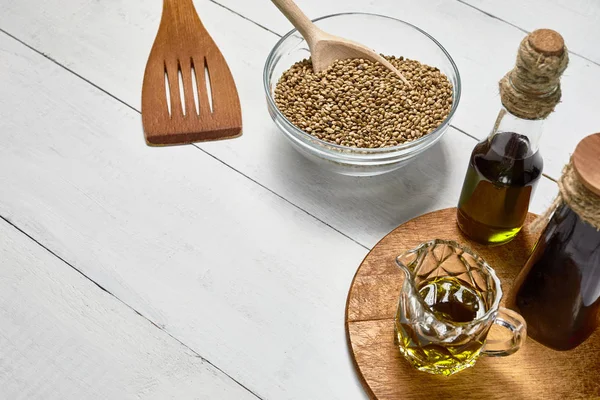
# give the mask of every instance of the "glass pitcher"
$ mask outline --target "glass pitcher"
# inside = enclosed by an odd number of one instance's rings
[[[425,243],[397,257],[396,262],[405,275],[395,321],[397,343],[402,354],[416,369],[434,374],[450,375],[472,366],[481,354],[491,356],[505,356],[515,353],[526,339],[526,323],[518,313],[499,306],[502,296],[501,284],[494,270],[479,256],[454,242],[436,239]],[[503,334],[501,338],[488,338],[488,333],[493,324],[499,325]]]

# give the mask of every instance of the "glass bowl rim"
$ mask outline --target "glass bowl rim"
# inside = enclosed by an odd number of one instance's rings
[[[263,85],[270,108],[276,113],[286,127],[298,136],[302,137],[303,141],[311,142],[315,142],[323,146],[343,152],[350,151],[360,153],[364,155],[395,152],[413,148],[426,143],[436,138],[438,133],[446,127],[458,108],[461,96],[461,80],[459,71],[457,66],[453,59],[445,48],[432,36],[425,31],[410,23],[396,18],[375,13],[359,12],[342,12],[319,17],[313,20],[313,22],[336,17],[356,15],[361,16],[369,16],[388,19],[401,23],[421,33],[433,42],[442,52],[446,57],[449,62],[456,77],[456,88],[453,87],[454,100],[450,111],[446,118],[436,129],[421,137],[410,142],[406,142],[398,145],[378,148],[365,148],[344,146],[329,142],[316,137],[308,133],[297,127],[286,118],[276,105],[269,86],[271,80],[269,76],[269,70],[275,59],[275,53],[281,46],[284,41],[298,31],[294,28],[280,38],[268,55],[263,70]]]

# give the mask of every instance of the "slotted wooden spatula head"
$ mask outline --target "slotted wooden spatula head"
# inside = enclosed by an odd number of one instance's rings
[[[241,109],[236,86],[228,66],[222,54],[200,20],[191,0],[164,0],[161,23],[146,66],[142,91],[142,119],[146,140],[149,145],[168,145],[233,138],[241,135],[242,127]]]

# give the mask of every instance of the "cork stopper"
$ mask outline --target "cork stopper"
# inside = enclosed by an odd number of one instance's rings
[[[596,195],[600,197],[600,133],[596,133],[585,138],[578,144],[572,158],[574,168],[581,182],[585,187]]]
[[[528,40],[531,47],[536,51],[545,56],[559,56],[563,54],[565,45],[564,40],[560,34],[553,30],[549,29],[539,29],[528,35]]]
[[[504,76],[499,83],[501,100],[506,109],[512,114],[525,119],[541,119],[546,118],[560,101],[561,96],[560,83],[560,78],[568,64],[568,53],[562,37],[558,32],[548,29],[540,29],[533,32],[524,38],[519,47],[515,67]]]

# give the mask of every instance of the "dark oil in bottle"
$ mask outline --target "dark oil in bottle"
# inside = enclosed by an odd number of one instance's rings
[[[542,344],[557,350],[568,350],[577,346],[587,339],[598,326],[600,309],[600,232],[584,221],[567,206],[563,204],[556,212],[536,245],[533,253],[517,279],[508,299],[508,306],[518,311],[526,319],[528,335]]]
[[[458,206],[457,221],[462,231],[473,240],[488,244],[500,244],[511,240],[521,229],[527,215],[530,201],[543,169],[543,159],[537,150],[532,151],[528,137],[515,133],[505,132],[499,133],[480,143],[473,150]]]

